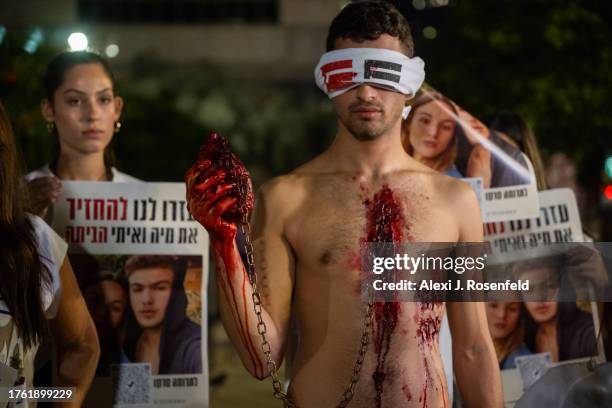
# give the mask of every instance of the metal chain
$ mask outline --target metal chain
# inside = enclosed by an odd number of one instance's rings
[[[258,289],[257,283],[257,279],[254,266],[253,249],[252,243],[250,239],[250,225],[247,220],[243,220],[241,226],[243,234],[245,238],[245,249],[247,260],[247,273],[251,283],[253,291],[252,295],[254,311],[257,317],[257,329],[262,339],[261,348],[266,358],[268,370],[272,379],[273,393],[274,397],[283,401],[286,407],[297,408],[297,405],[291,400],[287,394],[283,392],[282,383],[279,381],[276,363],[271,356],[271,346],[266,337],[267,332],[267,328],[262,316],[262,311],[261,300]]]
[[[257,320],[257,329],[262,339],[261,348],[266,358],[267,367],[270,373],[272,379],[273,393],[274,397],[284,402],[285,407],[294,408],[298,408],[297,404],[283,391],[282,384],[279,379],[276,363],[271,356],[271,346],[266,337],[267,332],[267,328],[262,316],[262,311],[261,300],[258,289],[254,262],[253,247],[250,237],[251,231],[250,225],[245,214],[241,224],[241,229],[245,239],[245,243],[244,247],[247,260],[247,273],[252,285],[253,294],[252,292],[253,305]],[[355,388],[360,376],[361,371],[369,345],[369,335],[371,331],[373,308],[373,302],[369,301],[364,316],[363,330],[361,337],[359,353],[353,369],[351,380],[343,394],[340,402],[338,403],[337,408],[346,408],[354,396]],[[243,189],[240,194],[244,193]]]
[[[373,308],[373,302],[370,300],[366,308],[366,312],[364,316],[363,329],[362,333],[359,353],[353,369],[352,379],[343,394],[342,399],[337,406],[339,408],[346,408],[354,396],[354,390],[360,376],[360,374],[369,345],[369,335],[371,331]]]

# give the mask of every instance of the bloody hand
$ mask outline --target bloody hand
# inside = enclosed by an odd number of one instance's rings
[[[228,239],[234,239],[236,232],[236,224],[247,221],[253,207],[253,191],[249,173],[239,158],[230,151],[227,141],[216,133],[212,133],[201,147],[198,157],[198,161],[189,169],[185,176],[185,180],[187,184],[187,197],[189,209],[196,220],[202,224],[213,238]]]

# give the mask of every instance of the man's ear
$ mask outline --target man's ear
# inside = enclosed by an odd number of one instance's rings
[[[41,113],[47,123],[51,123],[55,121],[53,107],[51,103],[47,98],[41,100]]]
[[[115,111],[115,115],[116,115],[115,119],[117,122],[120,118],[124,104],[124,102],[123,98],[119,96],[115,96],[114,99]]]

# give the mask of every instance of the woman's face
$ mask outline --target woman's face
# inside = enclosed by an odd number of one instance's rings
[[[545,323],[550,321],[556,318],[557,312],[557,302],[525,302],[525,305],[529,313],[534,320],[538,323]]]
[[[435,159],[445,152],[453,138],[456,124],[452,113],[446,105],[438,101],[432,101],[418,107],[415,111],[408,130],[409,134],[409,142],[413,149],[415,158]]]
[[[111,140],[114,132],[115,122],[119,120],[122,106],[122,99],[114,96],[111,80],[100,64],[91,63],[78,65],[65,72],[64,80],[53,96],[52,105],[48,100],[44,100],[42,108],[45,119],[49,122],[54,122],[58,133],[62,153],[67,154],[86,155],[103,152]]]
[[[126,294],[121,285],[116,282],[108,280],[105,280],[100,283],[104,298],[106,307],[110,316],[112,326],[116,329],[119,329],[122,323],[127,303]]]
[[[520,315],[520,302],[487,302],[486,307],[487,319],[490,333],[493,339],[502,339],[508,337],[516,328]]]

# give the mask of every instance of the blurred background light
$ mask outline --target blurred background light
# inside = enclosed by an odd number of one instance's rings
[[[605,169],[606,176],[611,179],[612,179],[612,155],[609,155],[605,161],[604,169]]]
[[[426,5],[426,1],[424,0],[413,0],[412,3],[413,7],[417,10],[421,10],[425,9]]]
[[[87,49],[88,45],[88,40],[85,34],[80,32],[76,32],[69,35],[68,40],[67,40],[70,47],[71,51],[82,51]]]
[[[423,33],[424,37],[430,40],[432,40],[436,38],[437,36],[437,30],[432,26],[428,26],[423,29]]]
[[[106,56],[109,58],[115,58],[119,53],[119,46],[116,44],[110,44],[106,47],[105,52]]]
[[[42,30],[38,28],[36,28],[31,34],[26,42],[24,46],[24,49],[27,53],[32,54],[37,50],[43,39],[44,38]]]
[[[433,7],[441,7],[448,6],[449,4],[449,0],[430,0],[430,6]]]

